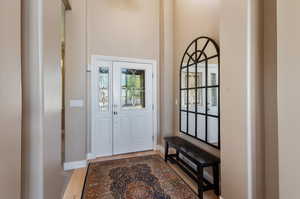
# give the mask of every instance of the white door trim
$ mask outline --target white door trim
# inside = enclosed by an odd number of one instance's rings
[[[121,62],[126,62],[144,64],[151,64],[153,68],[153,103],[154,107],[153,112],[153,136],[154,134],[153,149],[155,150],[159,147],[157,146],[158,140],[158,99],[159,93],[158,95],[159,90],[158,73],[157,62],[156,60],[148,59],[129,58],[125,57],[108,56],[98,55],[92,55],[91,58],[91,66],[94,67],[94,64],[99,62],[100,61]],[[90,158],[88,159],[90,159],[98,157],[91,151],[91,152],[86,155]],[[92,98],[91,96],[90,109],[91,111],[93,107]],[[91,78],[91,84],[93,80],[93,78]],[[91,135],[89,139],[93,139]],[[92,143],[92,140],[90,140],[90,143]],[[92,132],[92,128],[90,128],[91,130]]]

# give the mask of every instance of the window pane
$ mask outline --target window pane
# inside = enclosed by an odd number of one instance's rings
[[[99,80],[98,84],[99,88],[99,104],[100,110],[101,112],[105,112],[109,111],[109,68],[107,67],[100,67],[99,70]]]
[[[138,109],[145,108],[145,71],[143,70],[127,69],[122,69],[121,82],[122,87],[121,88],[121,107],[124,109],[133,109],[131,108]]]

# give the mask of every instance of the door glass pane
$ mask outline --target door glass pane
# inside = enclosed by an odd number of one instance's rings
[[[99,87],[99,104],[100,110],[101,112],[105,112],[109,111],[109,68],[107,67],[100,67],[99,70],[99,83],[98,81]]]
[[[123,67],[121,75],[121,107],[124,109],[140,109],[145,108],[145,70],[125,69]]]

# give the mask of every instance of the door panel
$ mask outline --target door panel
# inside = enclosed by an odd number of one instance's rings
[[[113,154],[112,147],[112,125],[113,121],[112,114],[112,69],[112,62],[101,61],[94,66],[92,73],[92,134],[92,139],[91,143],[92,147],[92,152],[98,156],[108,156]]]
[[[128,153],[153,149],[153,137],[152,102],[152,66],[149,64],[142,64],[122,62],[113,62],[114,72],[114,125],[114,141],[113,148],[114,154]]]

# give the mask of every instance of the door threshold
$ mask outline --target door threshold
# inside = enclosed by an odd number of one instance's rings
[[[153,155],[160,154],[157,151],[153,150],[149,150],[147,151],[138,152],[128,153],[124,154],[116,155],[101,157],[97,157],[96,159],[90,160],[89,159],[89,163],[99,162],[113,160],[123,159],[130,158],[138,157],[142,156]]]

